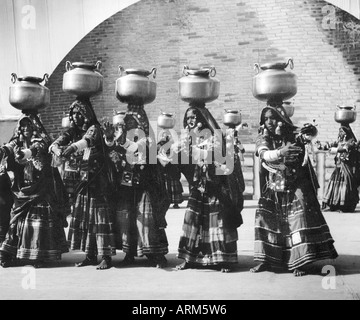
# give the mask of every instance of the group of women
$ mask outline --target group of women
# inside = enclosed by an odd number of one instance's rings
[[[0,176],[1,205],[0,250],[1,266],[6,267],[12,266],[22,260],[32,261],[35,266],[41,266],[48,261],[61,259],[62,254],[71,250],[82,250],[85,254],[84,260],[75,265],[79,267],[94,265],[100,270],[110,269],[116,250],[122,250],[126,255],[121,264],[125,266],[135,263],[137,257],[146,256],[151,266],[162,268],[167,264],[168,243],[166,233],[166,214],[175,197],[171,189],[180,194],[179,178],[182,173],[189,184],[189,197],[178,247],[178,258],[185,260],[176,269],[207,267],[228,273],[238,261],[237,245],[238,237],[237,229],[242,225],[243,195],[245,187],[240,158],[241,149],[235,136],[235,129],[222,130],[205,105],[190,105],[184,116],[183,126],[187,134],[177,140],[161,139],[158,143],[143,106],[128,105],[124,120],[114,125],[107,123],[100,125],[88,98],[77,98],[70,106],[70,127],[52,142],[35,112],[23,112],[11,141],[0,148],[1,171]],[[250,270],[254,273],[281,267],[293,272],[297,276],[303,275],[306,264],[323,259],[337,258],[333,240],[317,199],[317,179],[309,157],[308,148],[318,131],[314,125],[306,124],[300,130],[292,122],[281,105],[268,105],[261,111],[259,135],[256,142],[256,153],[261,162],[261,196],[255,219],[255,259],[261,263]],[[324,201],[328,205],[354,206],[349,201],[348,183],[354,183],[351,188],[353,193],[357,186],[349,170],[341,170],[354,143],[342,144],[342,140],[355,139],[348,127],[344,127],[338,145],[338,164]],[[154,147],[158,155],[156,163],[148,161]],[[170,141],[170,149],[164,150],[163,146]],[[69,226],[67,240],[64,229]],[[9,179],[8,172],[13,172],[13,178]],[[175,176],[175,182],[166,179]],[[71,214],[70,225],[66,218]]]

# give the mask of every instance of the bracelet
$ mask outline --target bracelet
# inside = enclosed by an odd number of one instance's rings
[[[115,143],[115,141],[113,140],[109,140],[111,141],[107,140],[107,139],[105,135],[104,136],[104,140],[106,145],[110,147],[112,147]]]
[[[121,144],[119,145],[125,149],[127,149],[130,145],[130,141],[128,140],[123,144]]]

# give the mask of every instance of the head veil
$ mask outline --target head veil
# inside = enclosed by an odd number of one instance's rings
[[[212,192],[216,193],[219,198],[224,205],[224,221],[225,225],[238,227],[243,223],[241,212],[243,208],[243,192],[245,188],[243,176],[239,162],[235,162],[235,166],[233,171],[231,174],[224,176],[218,176],[214,179],[214,183],[211,186],[210,193]],[[190,107],[186,110],[183,124],[185,129],[187,125],[186,116],[189,110],[193,110],[197,118],[197,122],[199,122],[203,125],[202,129],[209,129],[216,139],[222,140],[222,151],[224,156],[226,152],[226,145],[225,138],[221,131],[220,127],[210,112],[207,108],[190,105]]]
[[[192,110],[195,114],[197,118],[197,122],[202,124],[202,129],[209,129],[214,137],[219,141],[222,141],[222,145],[223,149],[222,150],[223,155],[225,155],[225,150],[226,146],[225,139],[222,134],[221,129],[219,125],[213,116],[210,112],[206,107],[199,107],[191,105],[190,106],[186,111],[185,114],[183,121],[183,127],[186,128],[187,126],[187,121],[186,116],[188,112],[188,111]]]
[[[355,143],[357,140],[350,126],[348,125],[342,124],[339,129],[339,130],[342,129],[346,134],[346,139],[347,141],[351,139],[354,139]]]
[[[76,126],[73,119],[74,113],[76,109],[80,111],[80,112],[84,118],[84,125],[80,128],[79,129],[86,131],[87,131],[87,129],[93,125],[100,125],[97,119],[96,115],[89,99],[83,99],[77,98],[70,106],[69,114],[69,118],[71,126],[72,127],[76,127]]]
[[[26,121],[27,121],[31,124],[32,128],[32,132],[33,134],[31,139],[45,142],[47,146],[50,146],[51,142],[52,142],[50,137],[47,133],[38,115],[33,113],[24,113],[19,119],[15,128],[13,136],[10,141],[18,140],[19,141],[24,141],[24,137],[21,128],[22,124]]]
[[[266,111],[270,110],[273,111],[276,116],[277,116],[278,120],[282,122],[288,129],[289,130],[295,131],[297,128],[293,123],[289,117],[286,113],[285,108],[284,110],[283,106],[278,106],[274,107],[269,105],[262,109],[260,119],[260,124],[262,127],[265,123],[265,115]]]

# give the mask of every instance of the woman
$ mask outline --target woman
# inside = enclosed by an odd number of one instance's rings
[[[299,134],[294,133],[296,129],[282,107],[275,107],[267,106],[261,112],[261,130],[256,142],[256,154],[260,159],[262,165],[267,172],[263,171],[264,190],[260,199],[255,220],[255,243],[254,258],[261,263],[249,271],[258,272],[269,270],[273,267],[282,267],[294,273],[295,276],[301,276],[305,274],[303,267],[307,264],[322,259],[335,259],[337,255],[329,229],[322,214],[316,193],[319,186],[307,152],[308,145],[317,133],[316,127],[310,124],[305,125]]]
[[[10,219],[10,214],[13,203],[13,198],[11,190],[11,180],[8,174],[7,169],[7,164],[4,158],[0,165],[0,247],[5,238],[9,227]]]
[[[323,200],[323,209],[329,207],[331,211],[354,212],[359,201],[358,189],[359,185],[359,152],[357,149],[357,141],[349,125],[342,125],[339,129],[338,141],[328,146],[329,147],[336,151],[335,162],[335,168],[330,178]]]
[[[101,129],[89,100],[77,98],[70,107],[69,115],[71,127],[65,132],[51,145],[50,150],[55,156],[57,164],[62,162],[57,159],[65,160],[63,179],[66,184],[68,180],[75,184],[74,195],[75,199],[69,231],[68,238],[71,242],[70,250],[81,250],[87,254],[83,261],[76,264],[77,268],[96,264],[98,270],[105,270],[112,267],[112,256],[116,254],[112,220],[112,209],[110,199],[112,188],[110,170],[107,164],[106,147],[103,140]],[[97,255],[102,255],[102,260],[98,265]]]
[[[8,161],[8,170],[13,171],[14,175],[12,190],[14,197],[14,204],[11,214],[10,226],[5,239],[1,247],[1,266],[6,267],[14,265],[15,259],[32,261],[35,267],[42,267],[47,261],[60,260],[62,253],[68,252],[64,229],[67,225],[65,212],[67,200],[59,173],[51,167],[51,157],[48,153],[48,148],[50,144],[50,139],[37,115],[29,113],[23,115],[19,121],[13,137],[10,142],[0,149],[0,158],[7,157]]]
[[[159,166],[156,162],[156,142],[150,128],[147,116],[143,106],[129,105],[123,122],[115,128],[108,124],[105,125],[105,133],[107,145],[112,148],[110,158],[116,170],[115,178],[116,182],[116,241],[117,249],[121,249],[127,254],[121,264],[125,266],[136,263],[135,258],[146,256],[149,260],[151,267],[164,268],[168,264],[165,256],[168,252],[168,243],[165,231],[167,224],[164,216],[170,205],[163,178]],[[155,154],[155,160],[150,158],[152,153]]]
[[[173,140],[170,133],[166,130],[162,130],[160,133],[160,140],[158,143],[158,157],[161,163],[162,159],[166,160],[161,167],[161,172],[164,177],[166,189],[170,200],[170,203],[173,204],[173,208],[176,209],[180,208],[179,206],[183,201],[183,188],[181,182],[181,173],[178,166],[172,164],[166,161],[170,155],[170,148],[163,149],[167,146],[172,144]]]
[[[238,238],[237,229],[242,223],[241,212],[243,208],[243,201],[244,181],[241,169],[239,154],[234,151],[234,144],[230,143],[225,150],[225,140],[216,121],[205,107],[191,106],[186,112],[184,119],[184,127],[189,131],[188,138],[182,141],[180,146],[175,146],[175,152],[181,150],[179,156],[183,161],[180,166],[189,183],[190,195],[182,229],[183,231],[179,242],[178,253],[178,258],[185,260],[182,264],[177,266],[178,271],[190,268],[205,267],[214,268],[222,272],[230,272],[233,265],[238,262],[237,249],[237,242]],[[230,153],[229,163],[223,163],[226,151]],[[183,162],[186,154],[190,155],[188,164]],[[230,173],[225,172],[231,167]]]

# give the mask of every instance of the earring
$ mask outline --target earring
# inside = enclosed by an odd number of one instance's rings
[[[279,122],[277,127],[275,131],[276,136],[277,135],[281,135],[281,128],[283,124],[282,122]]]

